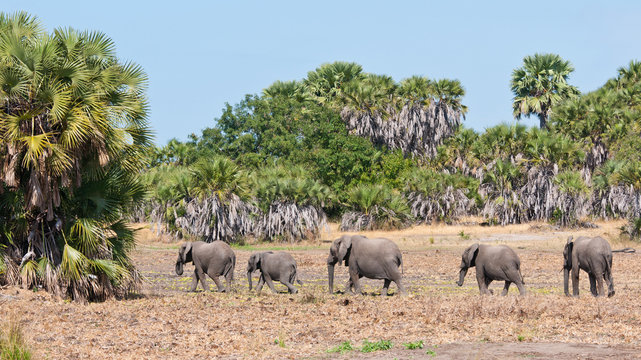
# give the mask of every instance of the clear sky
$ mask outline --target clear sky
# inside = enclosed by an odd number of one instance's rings
[[[576,70],[569,81],[584,92],[596,89],[634,59],[641,60],[641,1],[439,1],[186,1],[123,1],[3,0],[0,11],[9,12],[24,10],[38,17],[47,30],[62,27],[103,31],[115,41],[119,58],[139,63],[149,75],[150,120],[159,145],[174,137],[185,140],[190,133],[199,134],[203,128],[213,126],[225,103],[237,104],[247,93],[259,93],[276,80],[300,80],[323,62],[350,61],[360,63],[366,72],[391,75],[397,81],[413,75],[460,80],[467,91],[463,102],[470,108],[465,125],[480,130],[504,122],[513,122],[509,81],[512,70],[522,64],[523,57],[538,52],[553,52],[572,62]],[[526,125],[538,125],[538,119],[524,120]]]

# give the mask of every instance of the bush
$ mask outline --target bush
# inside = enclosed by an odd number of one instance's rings
[[[360,352],[367,353],[376,351],[387,350],[391,349],[393,346],[391,340],[380,340],[377,342],[371,342],[367,339],[363,340],[363,345]]]

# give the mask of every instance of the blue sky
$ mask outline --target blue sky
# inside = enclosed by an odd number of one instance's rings
[[[436,2],[416,1],[131,1],[112,0],[107,2],[4,0],[0,10],[6,12],[24,10],[38,17],[47,30],[68,26],[82,30],[100,30],[115,40],[119,58],[139,63],[149,75],[150,122],[155,131],[157,144],[164,144],[173,137],[183,140],[191,133],[199,134],[203,128],[213,126],[225,103],[237,104],[247,93],[258,93],[275,81],[301,79],[322,63],[340,60],[357,62],[368,72],[391,75],[397,81],[413,75],[459,79],[467,91],[464,102],[470,109],[464,125],[479,130],[504,122],[512,123],[509,81],[512,70],[521,65],[523,57],[538,52],[555,52],[576,66],[570,82],[584,92],[596,89],[634,59],[641,60],[641,1],[506,1],[502,2],[466,1]],[[524,120],[525,125],[538,125],[538,119]]]

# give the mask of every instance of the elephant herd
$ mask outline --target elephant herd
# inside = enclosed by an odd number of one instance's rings
[[[360,235],[344,235],[334,241],[330,248],[327,260],[328,272],[329,292],[333,293],[335,264],[345,264],[349,270],[349,278],[345,288],[345,292],[363,293],[358,279],[363,277],[384,280],[382,294],[387,294],[389,286],[394,281],[401,295],[406,293],[402,280],[403,268],[402,255],[397,245],[390,240],[383,238],[370,238]],[[607,241],[601,237],[580,237],[575,240],[571,236],[564,247],[563,256],[564,287],[565,295],[569,296],[569,277],[571,271],[573,295],[579,296],[579,269],[588,273],[591,293],[595,296],[605,295],[603,285],[604,280],[608,289],[608,297],[615,294],[612,276],[612,250]],[[469,267],[476,267],[476,277],[481,294],[492,294],[488,287],[492,281],[506,281],[501,295],[506,295],[512,282],[517,287],[521,295],[525,295],[524,281],[520,269],[520,259],[514,250],[504,245],[473,244],[463,252],[457,285],[462,286]],[[180,247],[175,271],[177,275],[183,275],[183,264],[193,262],[195,267],[190,291],[195,291],[199,281],[205,290],[209,289],[206,278],[211,277],[221,292],[230,291],[236,260],[234,252],[227,243],[220,241],[209,243],[199,241],[185,243]],[[296,261],[289,253],[267,251],[252,254],[248,260],[247,275],[250,291],[252,287],[252,273],[260,270],[260,277],[256,289],[259,293],[265,283],[276,294],[273,281],[278,281],[285,285],[290,293],[297,293],[295,283],[303,284],[298,278]],[[226,287],[222,286],[219,276],[225,277]]]

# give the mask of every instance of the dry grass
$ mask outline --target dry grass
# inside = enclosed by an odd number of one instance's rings
[[[335,358],[337,354],[327,354],[327,350],[347,340],[359,346],[363,340],[392,340],[395,349],[386,352],[375,352],[373,356],[402,358],[414,353],[419,359],[424,352],[412,353],[402,347],[402,343],[423,340],[426,346],[439,345],[444,352],[449,343],[465,343],[460,354],[480,344],[512,343],[516,344],[529,343],[527,350],[539,343],[610,344],[609,355],[622,349],[641,349],[641,308],[638,300],[641,296],[640,262],[637,254],[615,254],[613,270],[616,294],[613,298],[594,298],[589,295],[587,276],[582,274],[581,297],[577,299],[563,296],[560,252],[568,234],[604,235],[617,247],[631,244],[617,241],[619,223],[602,223],[600,228],[573,232],[550,230],[530,231],[531,224],[489,228],[478,226],[424,226],[397,232],[369,232],[367,236],[385,236],[396,240],[403,251],[408,296],[372,297],[381,291],[382,281],[365,280],[364,287],[369,296],[327,295],[326,252],[329,241],[341,234],[335,231],[323,240],[290,247],[305,283],[298,295],[272,294],[266,287],[260,296],[248,292],[244,271],[251,251],[237,250],[235,293],[185,293],[191,279],[187,276],[177,277],[173,272],[177,244],[159,243],[143,230],[139,234],[141,242],[135,256],[136,262],[147,279],[142,295],[135,299],[82,305],[55,299],[48,294],[11,288],[0,290],[0,294],[16,296],[17,300],[0,295],[0,307],[21,314],[26,336],[34,345],[35,358],[65,359],[84,358],[206,358],[213,357],[248,358]],[[520,254],[528,296],[519,298],[514,287],[508,296],[479,296],[473,270],[462,288],[455,285],[462,250],[475,240],[510,244]],[[337,268],[337,288],[342,289],[347,279],[346,268]],[[491,287],[498,291],[503,284],[493,283]],[[461,231],[470,235],[469,240],[459,235]],[[268,245],[252,245],[257,248],[274,247]],[[285,287],[277,283],[277,288],[285,292]],[[185,274],[190,274],[192,267],[186,267]]]

